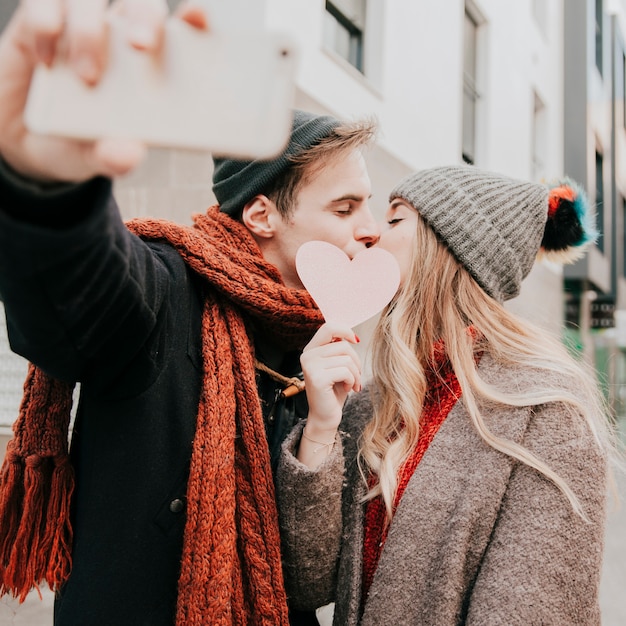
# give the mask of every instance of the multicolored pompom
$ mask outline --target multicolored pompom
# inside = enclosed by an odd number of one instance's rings
[[[548,205],[548,216],[541,245],[540,257],[560,263],[572,263],[582,256],[589,245],[595,242],[599,235],[595,225],[595,215],[583,189],[575,182],[569,179],[564,179],[555,184],[550,186]]]

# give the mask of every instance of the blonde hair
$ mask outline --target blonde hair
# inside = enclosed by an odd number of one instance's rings
[[[398,471],[416,445],[419,434],[419,422],[427,386],[425,369],[432,358],[433,345],[443,339],[447,355],[462,390],[462,399],[477,433],[492,447],[536,469],[553,482],[568,499],[576,513],[586,519],[579,500],[567,484],[544,462],[519,444],[497,436],[489,430],[479,410],[480,401],[520,407],[558,401],[584,417],[580,426],[588,426],[602,450],[615,449],[614,437],[607,418],[608,411],[593,374],[571,356],[561,342],[546,331],[516,317],[482,289],[419,216],[410,271],[397,295],[384,312],[375,330],[372,345],[372,386],[375,390],[373,419],[365,427],[360,446],[362,473],[366,474],[363,464],[379,478],[365,499],[381,495],[385,504],[388,521],[392,517]],[[564,389],[547,388],[505,393],[480,378],[475,359],[476,353],[486,349],[499,364],[523,366],[557,372],[576,381],[576,389],[582,389],[585,403]],[[477,342],[467,330],[471,324],[477,332]]]

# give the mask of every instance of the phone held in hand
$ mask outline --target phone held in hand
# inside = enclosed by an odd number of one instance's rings
[[[25,111],[25,123],[32,132],[88,140],[103,138],[123,138],[140,140],[151,146],[206,150],[218,155],[245,159],[273,157],[282,150],[289,137],[294,100],[297,53],[293,42],[283,34],[258,31],[213,34],[195,30],[178,19],[168,18],[165,29],[165,44],[158,58],[135,50],[126,42],[123,19],[112,15],[110,22],[109,59],[101,82],[92,87],[85,85],[61,59],[50,68],[41,65],[35,71]]]

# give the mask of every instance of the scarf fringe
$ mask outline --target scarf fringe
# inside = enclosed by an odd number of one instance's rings
[[[74,474],[66,456],[59,456],[54,458],[31,455],[24,459],[9,448],[0,475],[0,526],[3,530],[0,546],[0,594],[10,594],[22,603],[33,588],[41,595],[39,585],[45,581],[52,591],[57,589],[68,576],[71,568],[71,551],[72,533],[70,521],[70,501],[74,486]]]
[[[9,561],[20,521],[21,513],[21,504],[23,500],[23,466],[19,458],[12,449],[15,443],[12,439],[8,444],[5,459],[0,474],[0,527],[2,531],[0,546],[0,572],[2,576],[0,580],[2,596],[5,592],[4,585],[5,576],[4,571]]]
[[[51,497],[48,505],[46,531],[43,542],[44,553],[49,555],[47,560],[46,579],[48,586],[54,590],[58,589],[69,576],[72,564],[71,553],[73,534],[70,518],[71,514],[71,500],[74,489],[74,472],[67,456],[61,456],[54,459],[55,466],[52,474],[51,491]]]

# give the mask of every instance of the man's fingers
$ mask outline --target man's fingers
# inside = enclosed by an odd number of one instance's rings
[[[177,8],[175,12],[176,16],[195,28],[205,31],[209,31],[210,27],[209,20],[205,10],[199,5],[190,0],[181,3]]]
[[[137,49],[149,52],[158,52],[163,42],[165,20],[169,12],[166,0],[123,0],[121,11],[127,20],[128,26],[128,42]]]
[[[66,29],[69,60],[72,67],[79,77],[89,84],[94,84],[99,80],[106,65],[108,33],[105,16],[108,5],[107,0],[67,0]]]
[[[79,182],[96,175],[114,177],[126,174],[139,165],[146,153],[146,148],[139,142],[127,140],[102,140],[95,142],[69,140],[51,136],[26,134],[20,151],[16,156],[5,150],[2,154],[13,168],[25,176],[40,181],[56,181]],[[58,158],[61,153],[64,158]]]
[[[24,44],[34,52],[34,62],[42,62],[50,66],[54,57],[57,41],[62,32],[64,23],[64,5],[62,0],[22,0],[20,9],[21,13],[22,26],[25,40]]]
[[[106,67],[108,35],[106,12],[111,10],[125,17],[128,31],[128,43],[137,49],[157,54],[163,44],[165,21],[168,15],[167,0],[118,0],[110,10],[108,0],[23,0],[20,7],[21,17],[22,44],[33,53],[33,64],[40,61],[50,66],[58,50],[58,45],[63,35],[64,50],[72,67],[79,77],[89,84],[97,83]],[[208,30],[208,20],[205,10],[198,4],[186,1],[177,10],[178,17],[198,29]]]
[[[91,152],[91,157],[94,163],[94,168],[104,176],[115,177],[127,174],[138,166],[144,158],[147,151],[145,145],[137,141],[130,140],[108,139],[104,139],[96,142],[89,148]]]

